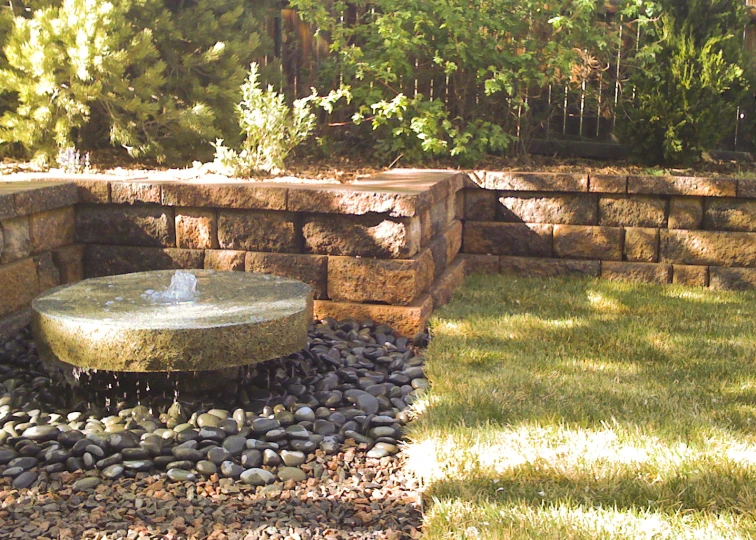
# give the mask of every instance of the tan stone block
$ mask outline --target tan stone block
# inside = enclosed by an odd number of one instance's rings
[[[39,292],[38,276],[35,263],[30,257],[0,266],[0,318],[30,306],[31,302]]]
[[[42,292],[50,288],[57,286],[61,284],[60,275],[58,269],[54,263],[51,252],[47,251],[33,256],[33,260],[36,266],[38,281],[39,291]]]
[[[205,269],[220,271],[245,271],[245,262],[246,252],[234,250],[209,250],[205,250],[204,265]]]
[[[581,260],[551,259],[501,256],[499,265],[501,274],[525,277],[539,277],[576,276],[589,276],[598,277],[600,273],[600,261]]]
[[[425,247],[430,241],[433,238],[430,212],[429,208],[425,210],[421,211],[419,215],[420,219],[421,229],[421,247]]]
[[[15,197],[13,192],[7,191],[9,192],[0,191],[0,219],[7,219],[15,217],[19,214],[15,211]],[[5,186],[10,183],[0,184],[0,189],[10,189]]]
[[[710,285],[711,288],[717,290],[748,290],[756,288],[756,269],[752,268],[737,268],[717,266],[713,266],[709,267]]]
[[[623,245],[623,230],[617,227],[593,226],[554,225],[554,254],[559,258],[582,259],[613,260],[618,261],[622,259]]]
[[[433,308],[433,302],[431,296],[426,294],[422,296],[410,305],[406,306],[399,306],[316,300],[314,304],[314,312],[316,320],[330,317],[339,320],[350,318],[358,320],[371,319],[377,322],[391,327],[400,335],[411,337],[417,332],[425,330]]]
[[[478,222],[465,222],[463,234],[463,249],[465,253],[541,257],[550,257],[552,253],[552,243],[553,225],[540,224]]]
[[[328,264],[328,257],[323,255],[313,255],[278,253],[246,252],[245,271],[270,274],[299,280],[313,287],[314,299],[327,299]]]
[[[84,275],[83,265],[84,253],[84,246],[80,244],[73,244],[56,249],[51,252],[53,261],[58,270],[61,284],[72,283],[83,279]]]
[[[79,203],[95,203],[106,204],[110,202],[110,184],[107,180],[77,179],[72,180],[77,185]]]
[[[587,194],[546,196],[538,194],[525,194],[519,195],[505,194],[498,199],[497,212],[498,221],[512,222],[596,225],[598,220],[597,196]]]
[[[421,191],[408,190],[397,188],[375,188],[368,186],[342,185],[312,186],[297,186],[289,187],[287,210],[295,212],[318,213],[330,213],[354,215],[363,215],[369,213],[385,213],[392,217],[411,217],[417,215],[433,201],[432,194],[423,195]]]
[[[460,258],[452,262],[440,276],[435,280],[431,286],[430,294],[433,300],[433,305],[434,309],[442,306],[448,303],[459,286],[461,286],[465,278],[465,261]]]
[[[225,249],[252,251],[281,252],[295,253],[300,251],[299,242],[297,237],[298,225],[294,214],[286,212],[263,211],[221,210],[218,216],[218,240],[220,248]]]
[[[438,202],[431,207],[430,211],[431,229],[431,233],[433,237],[443,232],[454,218],[454,198],[447,198]]]
[[[606,193],[626,193],[627,189],[627,177],[623,175],[619,175],[589,174],[589,192]]]
[[[288,188],[278,185],[273,185],[261,183],[248,183],[239,183],[217,184],[211,183],[203,184],[167,183],[162,186],[162,204],[170,206],[227,208],[273,210],[286,210]]]
[[[626,260],[634,262],[656,262],[658,259],[659,243],[659,229],[647,228],[630,227],[625,229],[624,251]]]
[[[660,197],[634,196],[604,196],[599,199],[599,224],[606,226],[654,227],[666,227],[666,200]]]
[[[182,208],[175,208],[175,226],[177,247],[181,248],[200,249],[212,249],[218,247],[217,228],[217,224],[214,210]]]
[[[422,237],[421,217],[405,218],[389,218],[384,215],[349,216],[316,214],[304,217],[302,228],[304,243],[304,252],[338,256],[358,256],[384,258],[408,258],[413,256],[419,251]]]
[[[475,189],[464,189],[464,219],[472,221],[496,221],[497,192],[479,188]]]
[[[179,269],[201,269],[204,265],[204,250],[197,250],[170,248],[160,248],[90,244],[85,247],[84,258],[85,278],[96,277],[152,270]]]
[[[433,256],[435,269],[434,276],[437,277],[446,270],[447,266],[454,260],[461,247],[462,231],[462,226],[460,221],[454,221],[443,234],[439,235],[430,242],[428,246]]]
[[[738,178],[737,181],[737,197],[742,198],[756,198],[756,179],[748,178]]]
[[[81,243],[130,245],[132,246],[169,247],[175,246],[174,208],[146,205],[133,206],[117,205],[78,205],[76,213],[76,241]]]
[[[514,191],[549,191],[572,192],[584,192],[588,190],[588,175],[581,173],[576,174],[570,173],[542,173],[499,171],[485,171],[482,187],[493,190]]]
[[[705,201],[704,208],[703,225],[705,229],[710,230],[739,231],[751,232],[756,231],[756,200],[741,200],[730,198],[716,199],[710,198]]]
[[[628,181],[628,193],[664,195],[680,195],[722,197],[734,197],[736,194],[737,180],[732,178],[687,177],[669,176],[629,176]]]
[[[694,230],[700,228],[703,220],[703,199],[692,197],[671,197],[670,202],[668,225],[668,229],[687,229]]]
[[[499,256],[489,255],[461,254],[457,257],[465,260],[465,271],[466,275],[481,274],[486,274],[490,275],[499,273]]]
[[[75,223],[75,212],[73,207],[66,207],[45,212],[32,214],[29,221],[32,252],[37,253],[53,249],[73,243],[74,239]]]
[[[673,230],[662,230],[660,236],[660,259],[664,262],[670,262],[678,264],[707,265],[756,266],[756,233],[738,232],[724,232]]]
[[[31,252],[31,244],[29,224],[29,218],[26,216],[15,218],[0,221],[0,248],[0,264],[3,264],[27,257]]]
[[[142,181],[138,182],[128,181],[113,181],[110,183],[111,197],[111,202],[117,204],[151,203],[160,205],[162,201],[162,196],[161,185]]]
[[[73,184],[69,182],[58,182],[41,181],[37,182],[23,182],[23,188],[14,194],[14,198],[15,210],[17,215],[28,215],[36,213],[40,213],[75,205],[78,201],[78,188]]]
[[[454,194],[455,200],[455,212],[454,219],[459,220],[465,219],[465,189],[461,189]]]
[[[682,285],[702,287],[707,287],[709,283],[709,272],[707,266],[681,265],[673,265],[673,270],[672,283]]]
[[[601,261],[601,277],[608,280],[634,282],[639,283],[647,283],[666,284],[670,283],[672,271],[672,266],[667,264],[666,264]]]
[[[409,305],[430,288],[433,278],[434,267],[432,254],[428,248],[412,259],[374,259],[343,257],[328,257],[328,297],[336,301],[359,302],[381,302],[398,305]]]

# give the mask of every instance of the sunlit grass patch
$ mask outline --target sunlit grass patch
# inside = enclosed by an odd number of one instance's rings
[[[756,373],[756,298],[753,294],[624,284],[589,280],[522,280],[495,276],[470,278],[451,304],[434,314],[427,369],[433,388],[416,406],[418,418],[412,427],[409,464],[426,482],[427,534],[430,538],[744,538],[756,537]]]

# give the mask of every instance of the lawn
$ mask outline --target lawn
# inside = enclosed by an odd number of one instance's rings
[[[409,464],[425,482],[426,538],[756,538],[756,294],[582,280],[517,279],[500,276],[473,276],[457,293],[453,302],[433,314],[427,369],[433,388],[417,405],[417,419],[412,425]]]

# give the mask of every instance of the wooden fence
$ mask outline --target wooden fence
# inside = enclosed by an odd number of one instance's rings
[[[642,43],[643,35],[637,25],[629,24],[607,4],[607,11],[597,16],[597,24],[605,24],[618,33],[618,47],[611,61],[593,72],[577,89],[568,85],[546,87],[529,98],[529,107],[544,119],[529,136],[537,139],[598,142],[612,142],[617,108],[624,94],[633,92],[623,86],[628,75],[626,57]],[[316,34],[314,28],[300,19],[294,10],[284,7],[279,16],[268,22],[268,32],[274,43],[274,54],[261,60],[265,63],[275,61],[280,63],[288,93],[297,96],[306,95],[314,84],[319,62],[328,55],[328,43]],[[732,119],[731,129],[723,137],[720,143],[720,150],[747,152],[756,152],[756,135],[753,131],[756,102],[752,96],[748,101],[740,105]],[[420,72],[416,80],[403,82],[404,89],[443,99],[448,98],[448,85],[429,83]],[[744,0],[750,8],[751,22],[743,31],[743,47],[756,57],[756,0]]]

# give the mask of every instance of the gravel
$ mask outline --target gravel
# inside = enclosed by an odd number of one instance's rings
[[[411,340],[395,336],[390,328],[369,322],[327,320],[312,325],[306,349],[290,356],[256,365],[236,384],[224,389],[221,395],[203,395],[186,386],[176,386],[173,396],[149,390],[148,378],[137,389],[116,387],[100,393],[86,386],[86,373],[79,388],[64,387],[45,372],[27,329],[0,347],[0,537],[117,538],[157,537],[188,538],[416,538],[422,521],[417,483],[404,470],[400,444],[410,405],[428,386],[422,370],[423,360],[413,343],[428,340],[422,333]]]

